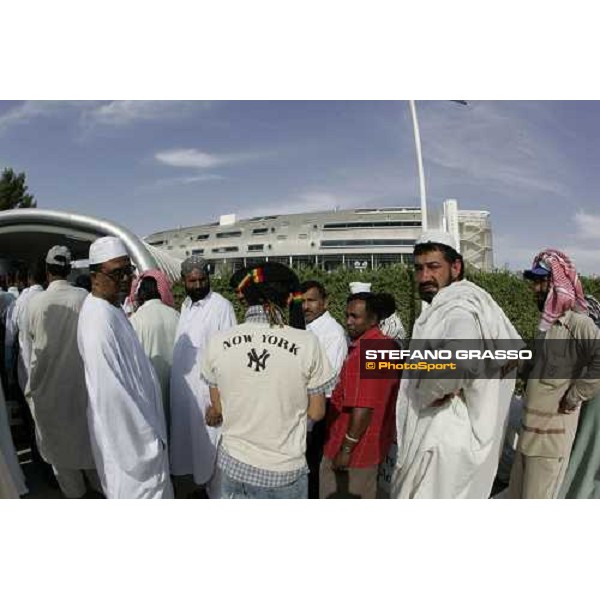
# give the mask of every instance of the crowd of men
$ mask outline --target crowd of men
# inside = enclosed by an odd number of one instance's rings
[[[125,245],[117,237],[101,237],[89,247],[89,278],[70,284],[72,254],[64,245],[49,248],[43,266],[31,268],[27,287],[0,291],[0,322],[5,344],[0,391],[0,498],[19,498],[28,492],[11,434],[4,396],[21,393],[33,434],[32,450],[66,498],[394,498],[487,498],[498,491],[498,461],[509,451],[513,465],[501,497],[522,498],[600,497],[600,328],[600,305],[585,296],[572,261],[559,250],[544,250],[523,275],[530,283],[541,313],[535,354],[525,370],[516,360],[466,361],[450,378],[415,372],[405,376],[367,377],[362,370],[361,346],[380,343],[389,348],[448,350],[461,348],[466,340],[491,351],[507,346],[526,347],[518,332],[489,293],[464,278],[464,262],[451,235],[438,231],[424,232],[414,247],[414,277],[423,306],[408,342],[390,290],[372,291],[369,284],[354,281],[347,297],[344,327],[328,312],[328,292],[319,280],[300,281],[294,271],[274,261],[238,270],[228,283],[246,312],[242,323],[237,323],[233,304],[212,289],[207,261],[195,255],[182,262],[181,275],[186,297],[178,313],[168,278],[158,269],[136,274]],[[508,422],[519,400],[514,391],[518,375],[526,385],[514,436],[506,435]],[[398,446],[389,492],[378,485],[381,467]]]

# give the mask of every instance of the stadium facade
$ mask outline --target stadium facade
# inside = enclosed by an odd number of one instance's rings
[[[416,207],[387,207],[262,216],[239,220],[233,215],[223,215],[218,222],[153,233],[144,239],[145,243],[162,250],[181,260],[191,255],[201,254],[210,264],[214,272],[249,266],[264,260],[284,262],[294,268],[313,265],[329,271],[339,268],[359,269],[376,268],[390,264],[411,262],[414,243],[422,232],[421,209]],[[490,271],[493,267],[492,231],[489,212],[478,210],[458,210],[457,200],[446,200],[440,210],[428,213],[429,228],[446,230],[454,235],[467,264],[479,270]]]

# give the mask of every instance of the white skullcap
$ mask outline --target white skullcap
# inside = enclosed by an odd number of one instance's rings
[[[351,294],[354,294],[364,292],[370,292],[372,283],[360,282],[356,281],[349,284]]]
[[[456,251],[457,251],[457,242],[454,236],[447,232],[440,230],[427,230],[421,234],[421,236],[416,240],[415,245],[432,243],[437,244],[442,244],[448,246]]]
[[[90,245],[89,252],[89,264],[94,265],[103,263],[113,259],[129,255],[125,246],[119,238],[111,236],[107,236],[99,238]]]

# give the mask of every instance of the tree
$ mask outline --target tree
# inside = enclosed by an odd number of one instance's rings
[[[11,168],[4,169],[0,178],[0,210],[7,210],[15,208],[36,208],[36,203],[33,195],[27,193],[28,188],[25,182],[25,173],[16,174]]]

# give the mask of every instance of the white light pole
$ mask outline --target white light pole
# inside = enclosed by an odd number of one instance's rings
[[[409,104],[410,108],[413,125],[418,170],[420,194],[421,208],[422,231],[427,231],[427,216],[426,195],[425,180],[423,166],[420,135],[416,111],[415,100],[409,100]]]

